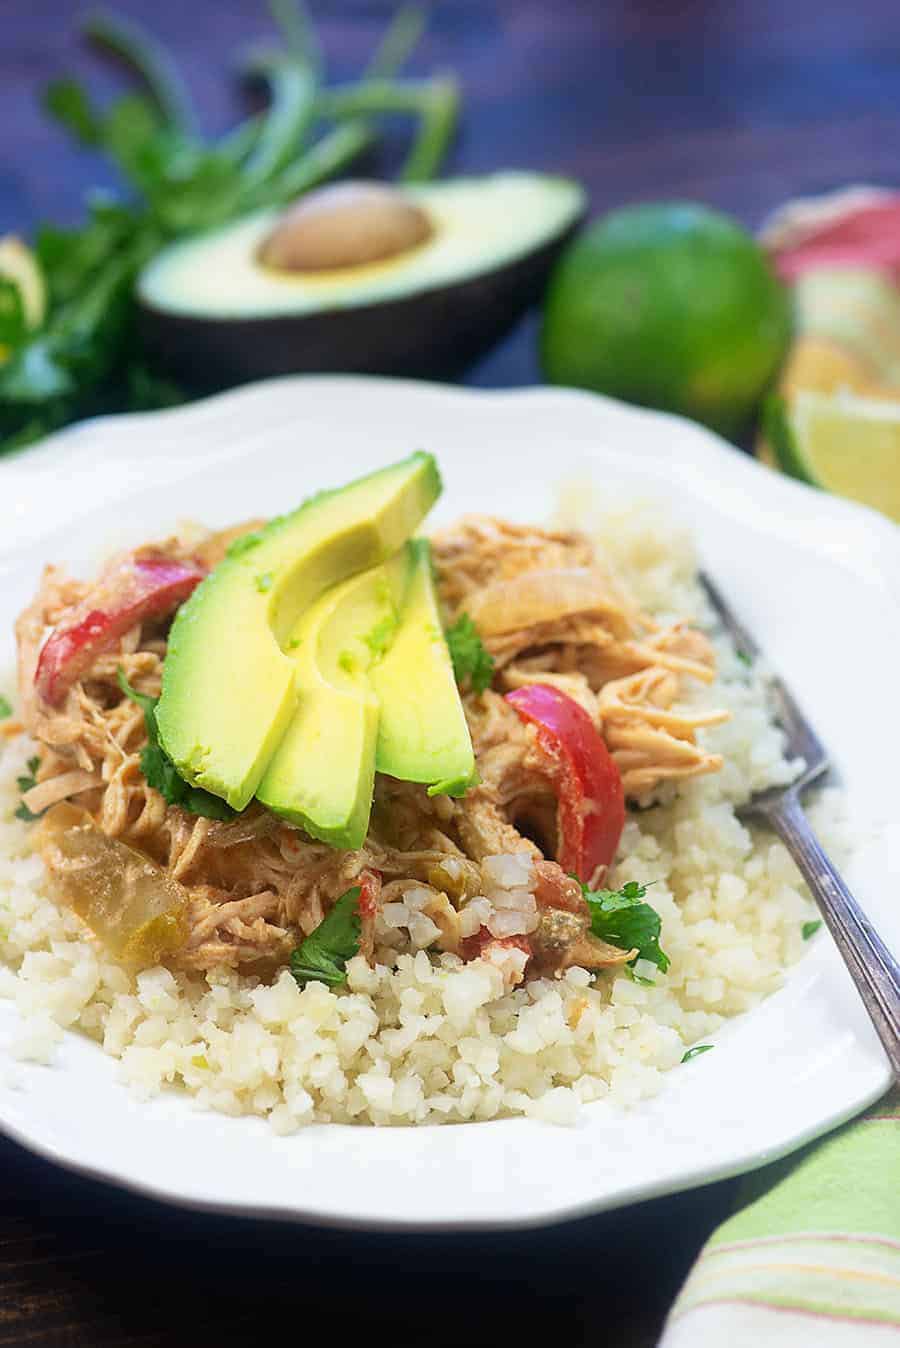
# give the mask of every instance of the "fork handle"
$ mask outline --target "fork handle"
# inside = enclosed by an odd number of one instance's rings
[[[795,791],[788,791],[764,810],[766,818],[787,847],[803,876],[851,974],[889,1060],[895,1080],[900,1080],[900,965],[880,937],[819,843]]]

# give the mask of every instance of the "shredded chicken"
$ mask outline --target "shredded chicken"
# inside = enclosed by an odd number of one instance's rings
[[[720,723],[728,718],[728,712],[720,710],[693,713],[672,709],[679,691],[679,676],[669,669],[650,665],[640,672],[605,684],[598,693],[598,711],[603,723],[606,742],[619,767],[626,793],[639,797],[663,780],[706,774],[720,770],[722,757],[706,752],[696,742],[696,730]]]
[[[25,802],[35,813],[70,799],[105,835],[137,849],[187,891],[187,939],[169,961],[184,968],[277,967],[347,889],[360,883],[366,895],[360,949],[372,957],[378,908],[416,886],[432,893],[424,911],[439,930],[438,949],[464,953],[491,948],[527,951],[539,969],[559,971],[576,962],[593,968],[620,963],[632,954],[594,940],[582,894],[546,856],[556,853],[557,783],[534,735],[501,694],[529,683],[551,683],[580,702],[604,735],[630,797],[643,796],[662,781],[716,771],[722,762],[698,743],[697,732],[724,719],[725,713],[684,708],[685,684],[714,678],[713,653],[704,635],[680,623],[661,630],[606,571],[585,536],[469,516],[433,540],[442,602],[451,620],[464,610],[474,618],[497,666],[493,689],[464,699],[481,781],[461,799],[429,798],[423,786],[378,776],[369,835],[359,852],[342,852],[316,842],[255,804],[227,823],[198,817],[168,803],[147,783],[140,765],[147,732],[142,709],[123,695],[116,676],[120,667],[138,693],[159,695],[168,623],[158,618],[137,624],[95,655],[54,707],[35,693],[34,674],[47,633],[91,608],[92,587],[46,567],[38,594],[17,622],[21,722],[40,745],[40,769]],[[486,857],[525,852],[538,862],[538,927],[529,939],[460,938],[459,904],[484,892],[480,864]],[[229,543],[259,521],[217,534],[191,534],[157,546],[166,555],[207,567],[221,560]]]
[[[578,701],[597,723],[620,770],[626,796],[643,797],[663,781],[718,771],[722,760],[697,744],[696,731],[727,719],[727,712],[690,713],[673,711],[687,679],[709,684],[715,677],[714,655],[706,635],[680,622],[661,629],[651,616],[643,613],[615,579],[599,564],[589,541],[581,534],[545,531],[478,516],[468,516],[433,539],[443,601],[454,616],[464,611],[475,621],[498,670],[499,687],[510,690],[531,683],[551,683]]]

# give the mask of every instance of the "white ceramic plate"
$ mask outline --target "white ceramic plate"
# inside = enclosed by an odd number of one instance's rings
[[[834,754],[862,829],[885,819],[895,798],[898,733],[892,690],[900,660],[900,532],[879,516],[768,473],[694,425],[583,394],[545,390],[487,393],[400,382],[330,377],[271,381],[182,410],[89,423],[0,465],[0,669],[12,659],[11,624],[48,558],[86,569],[111,547],[157,535],[185,516],[216,523],[284,510],[320,486],[335,484],[422,446],[437,453],[447,482],[439,519],[474,507],[525,520],[547,518],[559,480],[587,471],[605,491],[663,497],[696,532],[705,562],[795,688]],[[665,1092],[626,1115],[597,1102],[571,1131],[520,1118],[466,1126],[381,1129],[315,1125],[289,1138],[275,1138],[263,1122],[202,1114],[176,1094],[143,1105],[117,1082],[115,1063],[85,1039],[67,1035],[58,1068],[25,1066],[23,1090],[0,1085],[0,1127],[37,1152],[77,1169],[180,1204],[338,1224],[425,1227],[530,1224],[591,1212],[741,1172],[785,1153],[852,1115],[887,1089],[888,1066],[835,950],[823,935],[774,997],[718,1035],[720,1050],[670,1074]],[[890,942],[900,945],[900,830],[864,841],[849,878]],[[9,1037],[15,1012],[0,1002],[0,1046]]]

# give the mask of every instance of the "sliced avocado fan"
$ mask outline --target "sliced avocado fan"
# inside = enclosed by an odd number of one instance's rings
[[[290,514],[276,519],[258,533],[242,538],[179,610],[170,633],[161,695],[156,714],[161,742],[185,780],[223,797],[237,811],[249,803],[297,708],[296,665],[284,648],[302,615],[326,589],[386,560],[402,546],[440,494],[440,477],[432,455],[418,453],[336,490],[322,492]]]

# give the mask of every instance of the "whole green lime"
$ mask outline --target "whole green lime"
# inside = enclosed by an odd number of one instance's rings
[[[617,209],[593,223],[563,254],[549,282],[541,335],[541,359],[546,378],[553,383],[575,385],[648,406],[685,414],[731,437],[740,433],[783,358],[790,335],[790,302],[786,291],[753,238],[732,218],[694,203],[664,202]]]

